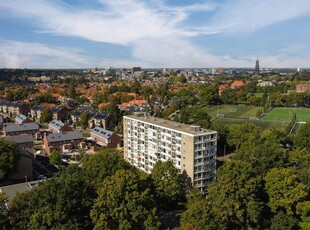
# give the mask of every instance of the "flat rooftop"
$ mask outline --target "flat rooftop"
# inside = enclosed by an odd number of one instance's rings
[[[194,125],[189,125],[172,121],[160,118],[159,118],[148,116],[147,116],[127,115],[129,116],[124,116],[125,118],[129,118],[154,125],[164,127],[173,130],[188,134],[195,135],[200,135],[205,134],[214,133],[217,131],[200,128],[200,126]]]
[[[8,200],[9,201],[13,199],[17,193],[22,193],[30,190],[37,185],[38,181],[33,181],[31,182],[27,182],[16,184],[0,187],[0,192],[5,194],[7,196]]]

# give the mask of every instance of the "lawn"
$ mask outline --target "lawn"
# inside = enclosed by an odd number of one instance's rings
[[[275,108],[274,108],[268,113],[263,117],[263,120],[268,121],[266,120],[273,121],[288,121],[292,119],[293,113],[297,114],[296,115],[296,120],[299,121],[310,121],[310,109],[304,108],[283,108],[277,107]]]

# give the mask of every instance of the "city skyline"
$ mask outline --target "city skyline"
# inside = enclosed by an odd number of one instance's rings
[[[134,0],[110,1],[106,0],[78,1],[66,0],[48,1],[22,0],[10,1],[0,0],[0,68],[72,68],[105,67],[109,66],[120,67],[142,66],[146,68],[173,67],[187,68],[234,67],[254,67],[256,58],[260,59],[260,66],[268,68],[310,68],[310,48],[308,39],[310,30],[307,24],[310,19],[310,2],[305,0],[290,1],[286,0],[274,0],[260,1],[256,0],[218,1],[213,0],[207,1],[189,0],[183,1],[169,0]]]

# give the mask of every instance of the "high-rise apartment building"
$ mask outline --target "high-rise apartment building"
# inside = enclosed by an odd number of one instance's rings
[[[133,165],[146,172],[150,173],[158,160],[164,161],[171,160],[181,173],[185,172],[190,177],[192,182],[200,191],[204,192],[211,181],[215,178],[216,164],[217,132],[200,128],[199,126],[192,126],[179,123],[168,120],[140,115],[123,116],[124,144],[124,158]]]

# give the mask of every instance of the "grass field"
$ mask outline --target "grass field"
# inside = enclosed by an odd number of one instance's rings
[[[208,114],[214,119],[218,116],[215,115],[219,114],[223,114],[224,116],[224,118],[232,118],[245,119],[249,119],[249,117],[256,117],[257,112],[261,107],[246,106],[232,105],[217,105],[219,106],[206,107],[205,109]]]
[[[230,125],[235,124],[239,125],[245,123],[252,123],[260,127],[261,131],[263,131],[271,127],[284,128],[288,123],[289,122],[273,121],[257,120],[257,121],[245,119],[241,119],[225,118],[217,118],[213,120],[212,121],[213,124],[225,125],[229,126]]]
[[[204,107],[205,111],[211,116],[212,122],[214,124],[226,125],[228,126],[234,124],[241,124],[246,122],[255,124],[260,127],[262,131],[267,129],[273,126],[280,128],[284,128],[292,118],[294,111],[296,114],[297,121],[310,121],[310,109],[286,108],[274,108],[267,114],[261,119],[257,120],[251,120],[250,117],[256,117],[257,111],[262,107],[245,106],[233,105],[217,105],[219,106]],[[217,114],[222,114],[221,117],[217,117]],[[298,124],[297,130],[299,128]]]
[[[310,109],[302,108],[282,108],[276,107],[278,108],[273,108],[270,112],[265,115],[262,120],[277,121],[287,121],[291,120],[294,112],[296,113],[296,120],[299,121],[310,121]]]

